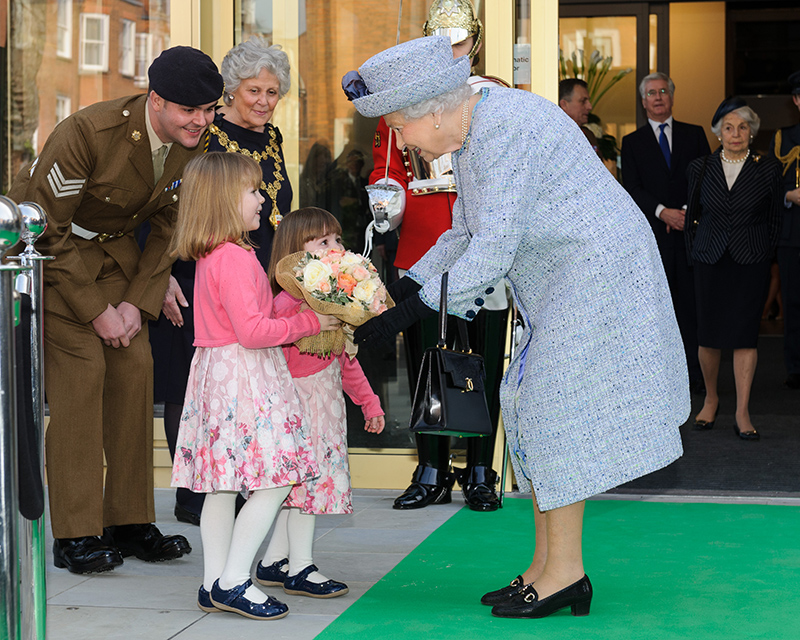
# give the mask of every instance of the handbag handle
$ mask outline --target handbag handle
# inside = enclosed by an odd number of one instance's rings
[[[442,274],[440,298],[439,323],[439,332],[438,347],[442,348],[446,348],[447,319],[447,301],[448,279],[448,271]],[[457,318],[457,325],[461,350],[466,353],[471,353],[467,328],[466,321],[461,318]]]
[[[440,305],[439,314],[439,335],[438,346],[441,348],[446,348],[447,309],[447,296],[448,272],[443,272],[441,280]]]

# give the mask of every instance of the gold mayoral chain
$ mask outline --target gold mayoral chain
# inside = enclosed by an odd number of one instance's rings
[[[210,124],[209,132],[217,137],[221,145],[230,153],[238,153],[252,158],[260,165],[263,159],[271,158],[274,162],[275,168],[273,174],[275,181],[268,185],[262,180],[259,187],[267,193],[272,203],[272,209],[269,217],[269,221],[275,230],[283,218],[277,206],[277,195],[285,178],[281,172],[282,160],[274,128],[269,127],[270,142],[263,152],[253,151],[242,147],[235,141],[230,140],[227,134],[214,124]]]

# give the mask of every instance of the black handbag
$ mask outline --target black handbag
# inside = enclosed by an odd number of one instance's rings
[[[458,319],[461,351],[448,348],[446,340],[447,314],[447,283],[448,273],[443,273],[439,317],[439,338],[437,346],[427,349],[424,354],[413,400],[410,428],[412,432],[451,436],[489,436],[493,431],[484,389],[485,371],[483,357],[470,351],[465,320]]]

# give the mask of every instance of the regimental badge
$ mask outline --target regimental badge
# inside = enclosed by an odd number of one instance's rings
[[[381,136],[379,131],[375,131],[374,142],[374,147],[376,148],[380,148],[381,146]]]
[[[131,135],[131,136],[133,140],[138,142],[141,138],[141,132],[137,130],[134,130]]]

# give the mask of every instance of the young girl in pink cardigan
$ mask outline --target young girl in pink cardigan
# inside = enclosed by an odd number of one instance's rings
[[[323,358],[315,355],[301,353],[295,345],[283,347],[288,365],[301,401],[320,475],[293,487],[276,521],[275,530],[263,560],[257,565],[256,578],[260,584],[268,586],[283,586],[285,593],[320,598],[338,597],[348,592],[347,584],[324,577],[313,563],[312,552],[316,514],[352,514],[351,490],[347,448],[347,427],[343,390],[363,411],[366,431],[380,434],[386,424],[379,400],[372,390],[357,360],[344,353]],[[270,279],[275,296],[275,317],[294,318],[302,307],[302,302],[280,289],[275,276],[277,264],[283,257],[302,250],[317,254],[328,249],[343,250],[340,224],[333,215],[322,209],[310,207],[291,212],[283,218],[274,236],[269,271]]]
[[[254,619],[276,619],[287,615],[289,607],[253,586],[250,577],[252,562],[290,488],[319,474],[297,394],[280,345],[341,325],[337,319],[307,310],[281,319],[273,318],[273,298],[269,282],[248,241],[247,232],[258,228],[263,197],[259,193],[261,170],[253,160],[239,154],[207,153],[192,160],[184,171],[182,195],[174,241],[175,254],[185,260],[197,260],[194,296],[196,349],[191,365],[172,474],[172,485],[206,494],[200,525],[204,558],[204,581],[198,592],[198,606],[204,611],[226,610]],[[241,490],[251,493],[234,522],[235,498]]]

